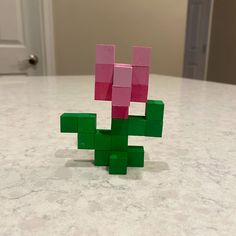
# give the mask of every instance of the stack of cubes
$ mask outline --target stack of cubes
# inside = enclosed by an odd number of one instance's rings
[[[109,166],[109,174],[127,174],[127,167],[144,167],[144,148],[141,146],[128,146],[128,135],[140,136],[161,137],[163,124],[164,104],[162,101],[152,100],[147,100],[148,92],[149,73],[151,52],[151,48],[137,47],[133,47],[132,64],[119,64],[115,63],[115,45],[96,45],[95,90],[95,100],[111,101],[112,105],[112,115],[111,130],[96,129],[96,114],[84,113],[66,113],[61,116],[61,132],[78,133],[78,149],[95,149],[95,158],[94,162],[96,166]],[[129,110],[130,102],[141,102],[146,103],[145,116],[133,116],[129,115]]]

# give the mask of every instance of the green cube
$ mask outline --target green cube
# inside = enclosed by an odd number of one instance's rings
[[[128,149],[128,159],[127,166],[130,167],[144,167],[144,150],[143,146],[129,146]]]
[[[79,133],[78,136],[78,149],[94,149],[95,147],[95,135],[91,133]]]
[[[60,128],[62,133],[77,133],[78,129],[78,113],[65,113],[60,116]]]
[[[108,150],[95,150],[95,160],[94,162],[95,166],[107,166],[109,165],[110,151]]]
[[[144,116],[129,116],[128,121],[128,131],[129,135],[140,136],[145,136],[146,128],[146,120]]]
[[[80,132],[87,133],[95,133],[96,131],[96,114],[88,113],[79,113],[78,116],[78,127],[77,132],[80,133]]]
[[[96,134],[95,135],[95,149],[98,150],[110,150],[111,148],[111,131],[109,130],[97,130]]]
[[[147,120],[152,120],[163,121],[164,109],[164,103],[162,101],[156,100],[149,100],[146,102],[146,106],[145,115]]]
[[[146,136],[151,137],[162,137],[163,123],[164,122],[152,120],[147,120],[146,125]]]
[[[112,135],[112,142],[111,149],[114,150],[119,151],[117,150],[122,151],[127,151],[128,145],[128,135],[120,136],[122,135]]]
[[[112,130],[111,128],[112,132],[112,135],[128,135],[128,119],[112,119],[112,126],[111,124]]]
[[[127,174],[127,152],[112,152],[110,156],[109,165],[109,174],[116,174],[123,175]]]

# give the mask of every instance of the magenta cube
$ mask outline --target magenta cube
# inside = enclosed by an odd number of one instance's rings
[[[133,66],[132,79],[132,84],[137,85],[143,85],[148,86],[149,80],[149,67]]]
[[[151,62],[151,48],[147,47],[133,47],[132,56],[132,65],[135,66],[145,66],[149,67]]]
[[[145,102],[147,101],[148,93],[148,86],[144,85],[133,85],[135,84],[132,85],[131,100],[133,102]]]
[[[128,107],[112,106],[112,118],[128,119],[128,115],[129,107]]]
[[[99,82],[95,82],[95,100],[111,101],[112,97],[112,83],[105,83]]]
[[[130,105],[131,97],[131,87],[117,87],[113,86],[112,89],[112,106],[127,107]]]
[[[113,83],[113,77],[114,69],[114,65],[112,64],[96,64],[95,69],[95,80],[96,82],[109,83]]]
[[[131,65],[119,64],[115,64],[114,69],[113,86],[118,87],[131,87],[132,77],[132,67]]]
[[[101,44],[97,44],[96,47],[96,64],[114,64],[115,62],[115,45],[109,45]]]

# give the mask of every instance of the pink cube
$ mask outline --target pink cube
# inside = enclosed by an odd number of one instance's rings
[[[112,106],[112,118],[128,119],[128,115],[129,107],[128,107]]]
[[[147,47],[133,47],[132,58],[132,65],[135,66],[148,66],[149,68],[151,61],[151,48]]]
[[[109,83],[113,83],[113,77],[114,69],[114,65],[112,64],[96,64],[95,69],[95,80],[96,82]]]
[[[112,83],[105,83],[99,82],[95,82],[95,100],[111,101],[112,97]]]
[[[132,84],[137,85],[143,85],[148,86],[149,80],[149,67],[133,66],[132,79]]]
[[[131,87],[132,77],[132,66],[128,65],[115,64],[114,70],[113,85],[116,87]]]
[[[131,100],[133,102],[145,102],[147,101],[148,93],[148,86],[144,85],[133,85],[135,84],[132,85]]]
[[[115,46],[113,45],[97,44],[96,47],[96,64],[114,64],[115,62]]]
[[[130,105],[131,95],[131,87],[117,87],[113,86],[112,89],[112,106],[127,107]]]

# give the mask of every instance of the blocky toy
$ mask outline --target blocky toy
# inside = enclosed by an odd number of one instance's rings
[[[133,47],[132,64],[115,64],[115,45],[96,45],[95,88],[95,100],[111,101],[112,105],[112,119],[111,130],[107,130],[97,129],[96,124],[96,114],[84,113],[65,113],[61,115],[60,120],[61,132],[68,133],[78,133],[78,149],[90,149],[95,150],[95,158],[94,162],[95,166],[108,166],[110,174],[127,174],[127,167],[144,167],[144,148],[141,146],[128,146],[128,136],[137,136],[162,137],[164,106],[163,101],[153,100],[147,100],[148,92],[149,72],[151,53],[151,48],[141,47]],[[129,110],[130,102],[146,102],[145,116],[134,116],[129,115]]]

